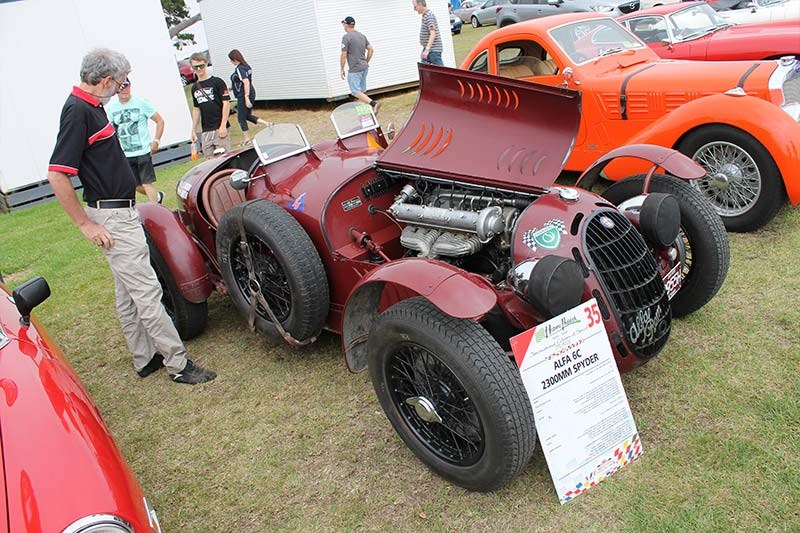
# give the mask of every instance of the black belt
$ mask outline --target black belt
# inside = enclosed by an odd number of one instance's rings
[[[87,202],[87,205],[92,208],[105,209],[132,208],[135,204],[135,200],[127,200],[115,199],[113,200],[103,200],[91,201]]]

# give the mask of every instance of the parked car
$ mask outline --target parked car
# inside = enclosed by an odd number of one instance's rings
[[[481,7],[482,1],[478,0],[468,0],[461,3],[460,7],[454,10],[453,9],[453,14],[459,18],[463,24],[470,23],[471,14],[477,9]]]
[[[184,86],[194,82],[197,79],[194,70],[193,70],[189,60],[182,60],[177,63],[181,79]]]
[[[743,61],[711,62],[664,60],[613,19],[595,14],[573,14],[539,19],[495,31],[480,40],[462,63],[464,69],[493,73],[534,81],[542,84],[580,89],[584,96],[581,130],[564,168],[574,171],[586,170],[603,152],[633,143],[650,143],[677,149],[700,163],[707,171],[706,177],[695,185],[723,218],[729,231],[752,231],[771,221],[788,195],[793,206],[800,202],[800,181],[796,172],[800,143],[800,76],[795,59],[764,62]],[[616,181],[638,170],[628,163],[611,166],[604,173]]]
[[[667,342],[673,316],[689,314],[710,300],[724,281],[729,260],[727,236],[718,216],[690,185],[676,177],[654,176],[649,186],[664,187],[670,194],[658,194],[639,183],[639,193],[621,212],[607,200],[579,188],[552,185],[579,129],[580,93],[437,66],[420,65],[420,95],[410,118],[390,145],[368,106],[355,102],[343,104],[331,115],[338,139],[310,145],[298,124],[278,124],[257,133],[252,147],[204,162],[186,173],[177,186],[178,212],[152,202],[137,206],[150,243],[151,257],[177,325],[205,321],[206,301],[214,287],[223,288],[239,310],[259,332],[297,346],[313,342],[323,328],[341,334],[347,367],[353,372],[368,371],[383,409],[403,441],[434,473],[471,490],[494,490],[507,484],[529,462],[536,438],[531,407],[510,350],[510,337],[595,297],[620,370],[629,370],[653,358]],[[589,173],[598,173],[616,156],[638,156],[687,179],[702,176],[703,169],[676,151],[654,146],[630,146],[606,155]],[[481,147],[481,157],[465,157]]]
[[[774,21],[791,20],[800,25],[800,0],[718,0],[709,3],[719,14],[727,22],[738,24],[760,23]]]
[[[452,13],[450,14],[450,18],[451,34],[460,34],[462,27],[462,21]]]
[[[615,17],[638,10],[641,0],[626,0],[622,1],[616,0],[511,0],[510,4],[502,7],[497,14],[497,27],[503,27],[520,22],[560,14],[580,12],[594,12],[607,14]]]
[[[150,507],[141,488],[114,441],[97,408],[59,347],[30,312],[50,295],[50,289],[44,278],[38,277],[20,285],[12,293],[0,282],[0,388],[4,394],[0,407],[0,447],[2,451],[3,527],[4,531],[89,532],[102,531],[126,533],[161,532],[155,510]]]
[[[788,55],[800,57],[800,25],[792,21],[755,24],[733,25],[725,21],[705,2],[690,2],[663,6],[626,15],[617,20],[622,23],[661,57],[666,59],[717,60],[752,60],[775,59]]]
[[[497,21],[497,14],[503,5],[508,4],[510,0],[486,0],[480,7],[472,12],[470,16],[471,25],[475,28],[487,25],[495,25]]]

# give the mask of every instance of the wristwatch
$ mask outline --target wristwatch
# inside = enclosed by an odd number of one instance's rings
[[[154,142],[159,145],[160,145],[160,139],[153,139],[153,143]]]

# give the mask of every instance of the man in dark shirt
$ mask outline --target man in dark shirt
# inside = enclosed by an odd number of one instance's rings
[[[352,95],[357,99],[370,105],[376,114],[380,107],[380,103],[372,99],[366,94],[367,78],[369,63],[374,53],[374,49],[366,37],[355,29],[355,19],[348,15],[342,22],[345,33],[342,38],[341,46],[340,67],[342,80],[346,77]],[[348,74],[345,70],[345,64],[350,69]]]
[[[117,309],[125,338],[133,355],[134,367],[142,378],[165,366],[175,382],[193,384],[214,380],[216,373],[199,367],[187,358],[186,350],[172,322],[161,303],[162,291],[150,262],[146,239],[134,204],[136,182],[113,127],[103,107],[113,95],[126,87],[130,64],[122,54],[106,49],[94,49],[84,57],[80,71],[81,84],[73,89],[62,110],[59,132],[48,170],[48,179],[61,206],[87,239],[102,249],[114,276]],[[83,197],[87,204],[85,210],[81,207],[70,181],[70,175],[78,175],[84,188]]]
[[[197,75],[198,81],[191,86],[193,104],[191,141],[195,143],[197,139],[196,132],[199,124],[202,128],[201,146],[203,154],[208,157],[221,152],[230,151],[231,146],[228,131],[229,124],[228,120],[230,108],[230,96],[227,86],[223,80],[217,77],[209,75],[207,71],[207,61],[204,54],[199,52],[190,55],[190,64]]]

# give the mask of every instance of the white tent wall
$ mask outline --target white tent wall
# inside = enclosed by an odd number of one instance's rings
[[[0,84],[0,191],[7,193],[19,188],[45,180],[49,159],[57,136],[61,109],[73,86],[78,85],[81,60],[88,50],[97,47],[111,48],[125,54],[132,66],[133,93],[149,99],[165,120],[166,128],[161,140],[163,146],[188,140],[191,128],[191,119],[174,57],[174,48],[171,43],[159,0],[21,0],[0,4],[0,72],[5,83]]]
[[[418,82],[417,64],[421,50],[419,42],[420,16],[413,9],[411,0],[296,0],[292,2],[245,0],[201,0],[199,6],[202,14],[215,74],[230,84],[230,75],[233,69],[227,56],[230,50],[239,49],[253,69],[257,100],[312,99],[346,97],[349,93],[347,82],[340,77],[339,65],[341,38],[344,32],[340,23],[347,15],[356,19],[356,29],[367,36],[375,50],[368,77],[368,91]],[[428,5],[435,13],[442,33],[445,65],[455,66],[453,45],[449,27],[447,0],[429,0]]]

